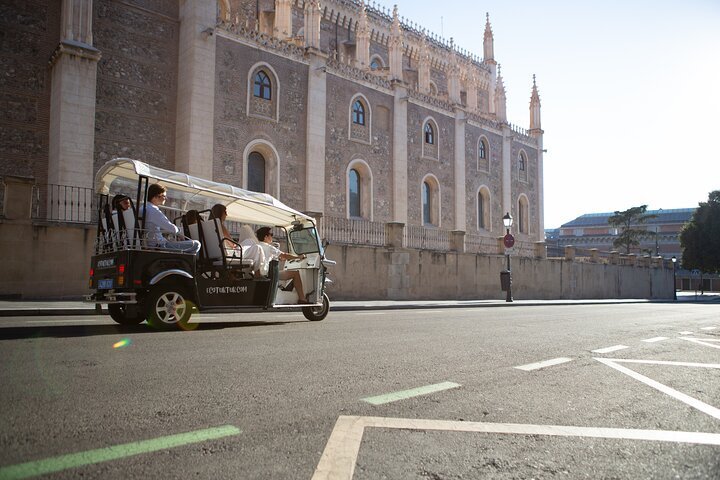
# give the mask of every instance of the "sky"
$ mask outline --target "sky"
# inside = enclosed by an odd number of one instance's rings
[[[389,10],[397,3],[400,16],[448,39],[453,36],[456,45],[482,58],[485,15],[489,13],[494,36],[495,59],[500,64],[507,95],[508,121],[524,128],[529,128],[529,103],[533,77],[535,73],[542,106],[542,127],[544,131],[544,200],[545,228],[555,228],[585,213],[611,212],[647,204],[649,209],[693,208],[707,199],[710,191],[720,189],[720,0],[624,0],[584,1],[526,0],[396,0],[375,2]]]

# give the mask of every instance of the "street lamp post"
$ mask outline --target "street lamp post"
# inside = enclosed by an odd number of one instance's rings
[[[671,259],[673,267],[673,290],[674,300],[677,301],[676,284],[676,265],[677,259],[674,255]]]
[[[503,217],[503,223],[506,229],[506,235],[504,238],[504,242],[506,247],[507,269],[508,280],[507,284],[506,297],[506,302],[513,302],[511,287],[512,279],[511,273],[510,258],[510,254],[507,249],[511,248],[514,243],[514,239],[510,233],[510,228],[513,223],[513,218],[508,211]]]

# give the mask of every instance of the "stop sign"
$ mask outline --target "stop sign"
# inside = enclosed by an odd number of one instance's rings
[[[514,237],[509,233],[507,233],[503,238],[504,246],[507,248],[512,248],[514,245],[514,241],[515,243]]]

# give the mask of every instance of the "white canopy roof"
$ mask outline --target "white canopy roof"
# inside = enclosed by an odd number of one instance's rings
[[[168,189],[168,207],[186,211],[190,209],[205,210],[218,203],[226,205],[229,220],[258,225],[289,227],[293,221],[300,221],[305,227],[314,224],[314,219],[289,207],[270,195],[246,190],[236,187],[149,165],[140,161],[127,158],[120,158],[110,161],[101,167],[96,176],[95,183],[96,194],[112,194],[123,193],[133,198],[136,193],[138,177],[143,176],[149,178],[150,183],[159,183]]]

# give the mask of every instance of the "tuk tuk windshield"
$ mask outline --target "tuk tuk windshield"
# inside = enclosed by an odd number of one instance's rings
[[[319,244],[317,233],[315,228],[307,228],[300,230],[290,230],[288,235],[289,241],[292,245],[294,251],[297,254],[320,253],[320,242]]]

